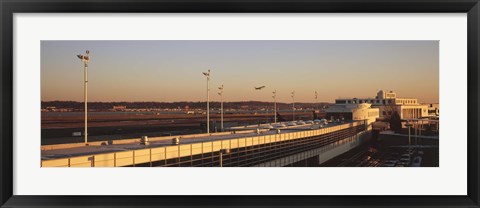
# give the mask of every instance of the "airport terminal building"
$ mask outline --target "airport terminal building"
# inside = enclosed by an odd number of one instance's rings
[[[379,118],[379,108],[371,108],[371,104],[365,103],[361,104],[337,104],[330,107],[325,110],[327,115],[326,117],[332,120],[340,119],[341,120],[367,120],[368,124],[375,122],[377,118]]]
[[[395,111],[399,114],[402,119],[417,118],[422,118],[430,116],[428,111],[429,107],[430,106],[426,105],[420,104],[417,99],[411,98],[400,98],[396,97],[396,93],[392,91],[388,91],[380,90],[375,98],[344,98],[336,99],[335,103],[338,105],[359,104],[365,104],[363,103],[371,104],[372,108],[379,108],[379,114],[381,118],[387,118],[392,115]]]

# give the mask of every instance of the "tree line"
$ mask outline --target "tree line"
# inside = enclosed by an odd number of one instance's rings
[[[182,102],[88,102],[89,109],[106,110],[111,109],[115,106],[125,106],[129,109],[187,109],[185,108],[194,109],[201,109],[205,108],[206,102],[188,102],[184,101]],[[243,109],[252,109],[269,108],[273,108],[273,102],[247,101],[242,101],[240,102],[224,102],[224,108]],[[41,101],[41,108],[44,109],[50,107],[60,108],[75,109],[84,109],[84,103],[75,101]],[[329,103],[295,103],[295,108],[321,108],[330,105]],[[277,102],[277,108],[282,109],[287,109],[293,106],[289,103],[281,103]],[[210,102],[210,108],[220,108],[221,102]]]

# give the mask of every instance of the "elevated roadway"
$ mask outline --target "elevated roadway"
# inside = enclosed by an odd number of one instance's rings
[[[172,144],[172,137],[150,138],[150,145],[141,145],[138,138],[124,143],[110,144],[101,143],[88,146],[69,146],[62,148],[58,146],[42,147],[42,167],[122,167],[129,166],[133,167],[174,166],[178,167],[189,166],[268,166],[276,166],[270,162],[289,156],[306,152],[343,141],[369,130],[364,121],[354,121],[349,123],[333,124],[320,129],[317,124],[288,127],[279,131],[266,129],[258,131],[253,130],[238,130],[234,132],[225,132],[214,134],[187,135],[179,136],[180,144]]]

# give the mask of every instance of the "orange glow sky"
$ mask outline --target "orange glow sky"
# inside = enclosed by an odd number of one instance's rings
[[[291,102],[290,92],[296,90],[295,102],[314,102],[314,91],[318,91],[318,102],[331,102],[340,97],[375,97],[377,89],[392,90],[401,98],[418,98],[420,102],[438,102],[439,92],[439,41],[299,41],[41,41],[41,87],[42,101],[63,100],[83,101],[83,63],[75,56],[89,49],[91,53],[91,61],[89,67],[89,101],[155,101],[162,102],[185,101],[206,101],[206,80],[201,72],[211,69],[211,101],[219,100],[217,86],[224,85],[224,100],[229,101],[272,101],[272,90],[277,89],[277,102]],[[254,86],[266,85],[264,90],[255,91]]]

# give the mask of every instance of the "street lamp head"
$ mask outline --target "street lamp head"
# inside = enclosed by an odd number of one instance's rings
[[[208,72],[202,72],[204,76],[205,75],[208,79],[210,75],[210,70],[209,68]]]
[[[90,58],[89,60],[89,55],[88,54],[90,53],[88,49],[86,52],[87,55],[84,55],[80,54],[76,56],[81,60],[85,62],[89,62]]]

